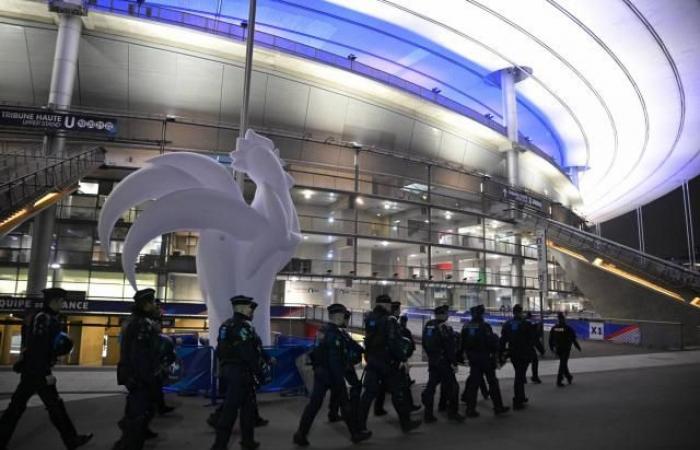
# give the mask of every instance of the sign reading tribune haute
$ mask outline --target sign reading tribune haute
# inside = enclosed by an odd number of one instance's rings
[[[100,117],[82,114],[62,113],[45,110],[32,110],[0,109],[0,125],[5,126],[24,128],[88,132],[107,134],[112,135],[116,133],[117,129],[117,120],[113,118]]]

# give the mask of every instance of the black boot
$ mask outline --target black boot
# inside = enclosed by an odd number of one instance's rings
[[[306,437],[306,436],[301,433],[297,431],[293,436],[293,443],[298,446],[305,447],[309,446],[311,444],[310,443]]]
[[[448,420],[450,421],[459,423],[464,422],[465,419],[466,418],[457,412],[453,412],[455,413],[449,413],[448,416]]]
[[[418,428],[422,423],[420,420],[412,420],[410,418],[404,419],[401,424],[401,428],[404,433],[408,433],[413,430]]]
[[[372,432],[367,430],[363,430],[353,434],[351,438],[351,441],[356,444],[366,440],[370,438],[372,436]]]
[[[69,450],[73,450],[78,448],[84,445],[90,441],[94,435],[91,433],[83,435],[76,435],[76,436],[72,444],[73,445],[69,447],[68,446]]]
[[[231,434],[230,431],[217,430],[216,435],[216,440],[210,450],[227,450]]]
[[[241,440],[240,445],[243,450],[255,450],[260,447],[260,443],[256,441],[252,440],[250,441],[242,441]]]
[[[494,414],[497,415],[501,415],[507,413],[510,409],[509,407],[501,406],[499,407],[495,407],[494,410]]]

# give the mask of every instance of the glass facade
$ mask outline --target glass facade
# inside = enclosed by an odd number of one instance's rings
[[[526,230],[516,230],[504,211],[509,205],[487,193],[496,190],[487,178],[392,155],[339,147],[336,154],[304,155],[305,162],[281,154],[288,161],[287,169],[297,182],[291,193],[299,216],[303,237],[295,256],[279,275],[272,302],[314,304],[342,302],[354,309],[368,309],[377,293],[387,292],[408,306],[431,307],[437,303],[449,303],[461,310],[482,302],[490,308],[510,307],[513,287],[524,286],[529,307],[538,309],[537,251],[533,236]],[[124,277],[121,267],[121,250],[129,228],[146,205],[141,205],[126,212],[114,228],[107,255],[97,237],[97,223],[101,207],[118,180],[92,178],[82,181],[78,190],[59,204],[48,284],[73,291],[84,291],[88,300],[125,300],[131,298],[133,290]],[[196,272],[197,233],[178,232],[155,239],[142,250],[137,265],[139,288],[152,287],[165,302],[202,302]],[[0,295],[25,296],[32,223],[26,223],[0,240]],[[551,299],[565,298],[574,292],[573,286],[565,280],[555,264],[550,263]],[[524,262],[523,278],[517,281],[511,274],[512,261],[522,255]],[[248,182],[245,195],[249,200],[254,196],[255,185]],[[514,243],[515,232],[523,236],[521,247]]]

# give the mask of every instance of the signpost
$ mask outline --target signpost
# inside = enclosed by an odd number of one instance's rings
[[[48,130],[88,132],[110,135],[116,134],[117,130],[117,119],[83,114],[62,113],[46,110],[36,110],[0,109],[0,126]]]

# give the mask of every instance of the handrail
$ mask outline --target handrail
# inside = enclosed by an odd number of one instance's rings
[[[538,224],[542,222],[547,229],[555,229],[558,235],[562,236],[567,233],[571,236],[576,236],[579,240],[578,245],[599,252],[612,259],[650,272],[654,275],[669,282],[687,285],[696,290],[700,290],[700,274],[684,267],[649,254],[602,237],[556,221],[528,212],[523,212],[531,217],[535,217]],[[617,253],[616,255],[607,253],[613,248]]]
[[[51,169],[79,159],[86,155],[96,153],[97,150],[101,150],[104,154],[105,151],[103,147],[94,147],[90,149],[73,155],[65,159],[53,158],[50,157],[46,159],[57,159],[58,162],[44,166],[34,171],[16,178],[7,182],[0,184],[0,190],[3,190],[15,184],[19,183],[26,178],[28,178]],[[97,159],[93,160],[97,162]]]
[[[412,94],[465,116],[505,136],[505,126],[471,108],[430,89],[421,86],[355,60],[272,34],[256,30],[254,38],[257,45],[319,62],[356,73]],[[152,5],[138,6],[134,1],[118,0],[90,0],[90,7],[101,10],[185,27],[243,41],[246,35],[246,29],[238,24],[222,21],[221,17],[213,18],[207,17],[212,13],[195,14],[191,12],[160,5]],[[566,176],[554,158],[529,141],[521,134],[518,139],[519,145],[532,151],[549,162]]]

